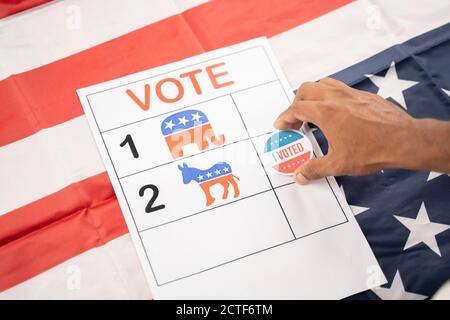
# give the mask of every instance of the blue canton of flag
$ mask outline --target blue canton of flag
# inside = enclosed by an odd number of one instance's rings
[[[388,281],[384,286],[352,296],[350,299],[428,299],[450,278],[450,177],[444,174],[406,170],[392,170],[388,169],[368,176],[358,177],[343,176],[337,178],[343,192],[373,250]],[[348,84],[355,88],[375,93],[389,100],[416,118],[432,118],[450,121],[450,23],[403,43],[395,46],[331,76]],[[326,154],[327,146],[326,139],[320,130],[316,130],[315,135],[322,149]]]

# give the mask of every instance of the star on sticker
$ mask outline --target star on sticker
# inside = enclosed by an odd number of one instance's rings
[[[376,93],[384,98],[392,98],[398,103],[406,110],[407,108],[403,92],[408,89],[419,83],[420,82],[399,79],[394,62],[393,61],[384,77],[379,76],[375,75],[366,75],[379,89]]]
[[[228,172],[229,170],[229,168],[228,167],[224,167],[223,170],[223,172]]]
[[[203,180],[203,176],[201,175],[200,174],[197,178],[200,180]]]
[[[406,242],[403,251],[422,242],[426,245],[437,254],[441,257],[441,253],[436,240],[435,236],[438,234],[450,229],[450,225],[442,224],[438,223],[430,222],[429,218],[424,202],[422,202],[421,206],[418,213],[417,217],[414,219],[394,215],[395,218],[400,222],[408,229],[411,231]]]
[[[178,118],[179,122],[180,125],[181,123],[184,127],[188,121],[184,115],[182,118]]]
[[[427,298],[427,296],[422,295],[406,291],[405,290],[399,271],[397,270],[391,285],[389,288],[379,287],[371,290],[381,299],[384,300],[423,300]]]
[[[200,115],[198,111],[197,113],[193,114],[191,114],[193,122],[194,121],[199,121],[203,116]]]
[[[171,119],[169,122],[165,122],[165,126],[166,124],[165,129],[173,130],[172,129],[175,125]]]
[[[215,172],[216,175],[219,175],[220,174],[220,170],[216,169]]]
[[[206,176],[209,178],[213,177],[211,176],[213,175],[209,172],[207,172]]]

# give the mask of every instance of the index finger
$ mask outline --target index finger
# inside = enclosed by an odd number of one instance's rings
[[[274,127],[279,130],[292,129],[299,129],[303,124],[303,122],[311,122],[317,124],[318,120],[318,115],[320,111],[320,107],[322,103],[317,101],[297,101],[292,104],[284,111],[278,116],[274,123]]]

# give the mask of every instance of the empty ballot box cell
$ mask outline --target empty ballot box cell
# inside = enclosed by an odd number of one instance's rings
[[[136,222],[139,231],[154,227],[196,214],[210,214],[216,207],[229,205],[233,202],[240,201],[263,192],[273,191],[249,139],[201,153],[197,155],[163,165],[120,179],[125,196]]]
[[[269,132],[274,130],[273,123],[277,116],[290,105],[290,102],[287,95],[283,89],[280,82],[277,80],[251,88],[237,92],[232,94],[233,99],[251,135],[254,136]]]
[[[330,228],[348,222],[346,215],[339,202],[339,199],[329,185],[327,180],[324,178],[304,185],[291,184],[274,189],[281,203],[287,218],[292,228],[296,238],[304,237]]]
[[[330,182],[325,178],[310,182],[308,185],[301,186],[294,183],[292,175],[282,175],[272,168],[272,162],[268,155],[264,150],[265,145],[271,134],[267,134],[253,139],[253,141],[266,170],[268,176],[273,186],[288,219],[297,238],[346,222],[347,219],[339,201],[341,201],[337,193],[340,192],[337,187],[333,189],[334,181]],[[318,154],[317,145],[312,143],[315,153]]]
[[[244,126],[230,96],[228,95],[192,106],[151,118],[102,133],[106,146],[119,178],[144,170],[187,157],[241,140],[247,136]]]
[[[224,206],[213,209],[208,213],[197,215],[141,232],[141,236],[144,247],[151,263],[156,280],[160,285],[202,272],[215,267],[222,267],[228,263],[233,263],[240,259],[286,242],[293,239],[293,235],[275,198],[273,190]]]

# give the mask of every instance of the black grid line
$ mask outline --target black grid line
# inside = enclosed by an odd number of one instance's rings
[[[287,217],[283,207],[273,187],[272,181],[271,181],[269,176],[267,173],[266,169],[262,160],[261,159],[257,149],[251,137],[241,113],[232,95],[230,94],[231,98],[236,109],[242,122],[253,147],[256,154],[259,160],[261,165],[270,185],[273,192],[281,209],[283,214],[290,229],[295,240],[296,237],[291,225]]]
[[[242,197],[238,199],[229,201],[225,203],[218,205],[214,207],[208,208],[182,217],[162,223],[158,225],[142,229],[140,232],[144,232],[152,229],[159,228],[159,227],[183,220],[187,218],[195,216],[199,214],[203,213],[222,207],[227,206],[234,203],[250,198],[256,196],[272,191],[272,189],[268,189],[243,197]]]
[[[153,276],[158,287],[160,285],[156,276],[148,254],[147,249],[138,230],[136,222],[127,198],[126,198],[124,190],[122,184],[119,179],[118,179],[117,179],[121,189],[123,195],[126,201],[128,209],[132,218],[134,225],[135,229],[137,232],[143,248],[145,254],[147,259]],[[118,178],[117,172],[109,152],[103,136],[100,131],[100,135],[109,158],[115,174],[117,178]],[[99,128],[98,123],[94,113],[93,111],[88,97],[86,97],[89,106],[95,122],[97,126],[98,130]]]
[[[112,128],[104,130],[105,131],[100,131],[101,133],[105,133],[119,129],[138,123],[143,122],[148,120],[179,111],[211,101],[225,97],[230,95],[230,93],[219,95],[212,98],[203,100],[194,104],[189,105],[185,106],[165,112],[152,116],[142,119],[130,122],[129,123]],[[251,86],[241,89],[235,91],[232,93],[235,93],[251,89],[260,86],[280,81],[277,79],[274,80],[271,80],[260,84]]]
[[[190,277],[248,257],[286,244],[318,233],[325,230],[336,227],[349,222],[344,210],[332,187],[327,176],[326,181],[341,209],[346,221],[333,225],[324,228],[298,237],[296,237],[277,195],[275,189],[281,188],[295,183],[293,182],[274,187],[269,177],[255,145],[252,139],[272,133],[270,132],[251,136],[240,112],[232,96],[232,94],[242,91],[247,90],[274,82],[280,82],[279,78],[268,82],[235,91],[222,96],[230,95],[235,107],[248,134],[248,138],[243,139],[235,142],[191,155],[185,158],[191,157],[226,146],[245,141],[250,140],[270,184],[271,188],[236,200],[225,203],[215,207],[211,208],[171,221],[139,231],[129,203],[120,180],[104,139],[103,133],[123,127],[123,126],[101,131],[89,100],[89,96],[133,83],[159,76],[157,75],[122,85],[113,87],[86,95],[87,101],[95,122],[98,129],[111,164],[120,186],[122,194],[126,200],[127,206],[132,218],[135,229],[137,232],[155,281],[158,287],[164,285]],[[149,246],[144,244],[140,233],[171,223],[223,206],[271,191],[272,189],[293,235],[293,239],[259,250],[225,262],[199,271],[194,273],[161,283],[159,283],[150,260],[148,249]],[[203,61],[201,63],[227,56],[233,55],[238,53],[258,47],[262,47],[267,59],[270,63],[274,74],[278,77],[277,73],[270,58],[266,52],[265,47],[259,45],[254,47],[248,48],[229,54]],[[175,112],[176,110],[150,117],[153,118],[166,114]],[[185,68],[189,66],[184,66],[184,67],[168,71],[159,75]],[[125,126],[150,119],[148,118],[124,125]],[[289,97],[282,84],[281,86],[289,102]],[[165,165],[184,159],[182,158],[161,165]],[[160,166],[158,166],[137,172],[138,173],[156,168]],[[215,98],[202,101],[204,102],[222,97],[217,95]],[[188,106],[179,109],[179,110],[187,108],[192,106]],[[199,64],[197,63],[190,66]]]
[[[329,226],[319,230],[317,230],[290,240],[271,246],[265,248],[230,260],[214,266],[207,268],[201,270],[191,274],[187,275],[171,280],[164,282],[159,285],[160,286],[166,285],[183,279],[203,273],[217,268],[231,263],[239,260],[244,259],[253,255],[267,251],[298,240],[306,237],[311,236],[323,231],[333,228],[338,227],[348,222],[342,222],[337,224]]]
[[[197,153],[183,157],[178,158],[174,160],[163,163],[149,168],[143,169],[139,171],[119,177],[117,178],[119,179],[123,179],[141,173],[160,167],[167,165],[184,160],[194,157],[198,155],[202,154],[216,150],[236,144],[242,142],[252,139],[249,137],[241,139],[225,144],[211,148],[199,151]],[[253,138],[257,138],[271,133],[272,132],[267,132],[265,133],[264,133],[253,136]]]

